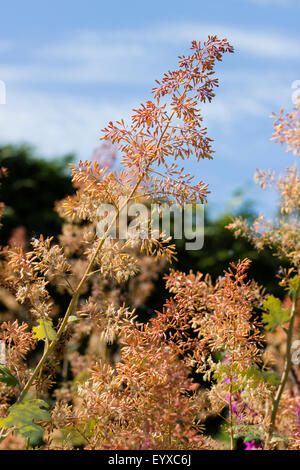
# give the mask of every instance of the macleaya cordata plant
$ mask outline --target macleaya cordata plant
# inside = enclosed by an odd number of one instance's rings
[[[167,286],[174,295],[173,304],[173,313],[184,320],[186,332],[189,325],[192,330],[193,346],[187,345],[191,340],[184,342],[188,347],[186,358],[187,363],[195,372],[203,374],[203,379],[211,384],[203,393],[206,399],[207,415],[222,415],[228,407],[228,418],[224,417],[230,440],[230,448],[234,449],[236,437],[244,438],[247,442],[251,438],[263,435],[266,431],[266,411],[265,406],[272,377],[271,373],[263,370],[261,327],[257,312],[263,300],[263,291],[254,281],[247,281],[246,275],[251,261],[246,259],[231,266],[214,284],[209,276],[203,277],[202,273],[190,274],[173,271],[167,276]]]
[[[179,357],[182,348],[187,354],[190,341],[185,333],[188,327],[184,320],[182,327],[173,333],[164,330],[164,326],[172,331],[172,318],[169,325],[164,325],[165,313],[148,326],[134,325],[134,313],[106,292],[111,283],[123,285],[139,271],[137,250],[157,259],[171,261],[175,255],[175,247],[163,236],[140,240],[134,237],[123,240],[109,238],[110,231],[124,207],[136,200],[187,203],[205,202],[208,192],[207,185],[202,181],[194,183],[192,176],[175,162],[193,155],[198,160],[212,158],[211,139],[207,136],[198,105],[212,100],[218,81],[214,76],[214,67],[225,52],[234,52],[227,40],[212,36],[204,43],[192,42],[191,55],[179,57],[179,69],[166,73],[153,90],[153,99],[135,110],[130,124],[123,122],[111,123],[104,129],[102,138],[117,146],[122,155],[122,170],[118,173],[105,168],[96,162],[82,162],[72,168],[75,195],[67,198],[58,205],[59,214],[67,220],[59,245],[42,236],[31,241],[31,251],[4,247],[1,261],[4,287],[15,295],[18,302],[27,307],[28,317],[21,322],[5,322],[1,324],[0,340],[6,344],[6,364],[1,369],[1,436],[10,438],[11,431],[15,431],[27,438],[27,447],[40,438],[45,428],[45,448],[51,448],[58,433],[78,432],[87,448],[183,448],[187,447],[210,448],[215,445],[209,439],[201,436],[197,410],[200,406],[195,395],[195,386],[189,377],[189,364]],[[45,399],[59,372],[64,380],[65,350],[72,340],[73,332],[78,336],[89,331],[88,321],[100,328],[103,338],[108,342],[119,336],[122,343],[122,359],[114,366],[99,364],[94,367],[90,380],[84,378],[71,412],[68,405],[59,400],[51,412]],[[95,229],[97,222],[97,208],[103,204],[112,204],[116,209],[115,216],[100,239]],[[70,295],[70,301],[63,316],[57,320],[57,309],[52,294],[53,285]],[[43,343],[43,351],[39,361],[32,369],[26,360],[26,353]],[[63,447],[69,444],[63,439]],[[195,350],[202,346],[199,341]]]
[[[262,317],[266,330],[270,331],[267,336],[269,345],[267,349],[268,361],[276,365],[280,376],[278,383],[271,389],[271,401],[265,447],[270,448],[279,442],[299,449],[299,436],[300,431],[299,408],[299,373],[297,369],[298,362],[293,362],[293,349],[298,345],[300,332],[298,303],[300,291],[300,176],[296,162],[292,167],[287,168],[285,174],[281,174],[276,178],[275,172],[270,171],[257,171],[256,178],[262,188],[275,187],[279,195],[279,213],[275,220],[268,220],[261,213],[250,226],[242,217],[237,219],[228,227],[234,231],[236,236],[247,236],[259,251],[265,247],[271,248],[275,256],[288,263],[288,267],[282,268],[279,276],[281,286],[286,290],[288,301],[282,306],[280,300],[272,296],[268,296],[263,303],[264,313]],[[300,155],[300,101],[298,101],[292,113],[284,114],[282,109],[279,116],[273,115],[275,119],[272,140],[286,145],[288,152],[292,151],[296,155]],[[285,358],[282,365],[278,356],[278,349],[285,344],[283,353]],[[297,361],[297,353],[295,359]]]
[[[2,248],[0,278],[2,289],[19,303],[21,310],[6,313],[0,326],[0,344],[5,346],[5,358],[0,358],[0,448],[74,449],[234,449],[240,444],[246,449],[300,449],[300,376],[296,366],[299,361],[300,328],[299,307],[300,276],[299,233],[300,177],[296,164],[277,178],[273,172],[258,171],[256,177],[263,189],[274,184],[279,192],[280,212],[275,220],[266,220],[262,214],[251,224],[242,218],[234,219],[229,228],[252,241],[258,250],[268,247],[285,262],[279,275],[285,296],[284,301],[269,295],[255,282],[246,278],[251,261],[246,259],[231,264],[223,275],[215,280],[200,273],[183,273],[172,269],[165,277],[170,296],[162,310],[144,324],[134,310],[144,303],[153,288],[153,281],[176,256],[175,247],[164,235],[139,238],[131,231],[126,239],[110,235],[123,209],[138,201],[148,206],[153,202],[186,204],[206,201],[208,187],[203,181],[195,182],[177,163],[193,155],[199,161],[203,158],[212,159],[211,141],[203,126],[199,106],[213,98],[218,82],[214,75],[214,67],[224,53],[234,51],[227,41],[210,36],[204,44],[193,42],[190,56],[179,58],[179,69],[166,73],[153,90],[153,98],[135,110],[130,123],[110,123],[103,131],[103,145],[94,153],[92,162],[82,162],[72,167],[75,194],[57,203],[57,210],[65,221],[57,243],[53,239],[40,237],[31,240],[31,249],[10,246]],[[299,155],[300,103],[291,114],[275,116],[273,140],[287,145],[287,150]],[[97,228],[99,220],[98,208],[108,203],[115,209],[100,237]],[[220,418],[223,422],[220,435],[213,439],[204,432],[206,418]],[[112,170],[117,146],[122,156],[122,169],[118,172]],[[144,223],[152,227],[148,218]]]

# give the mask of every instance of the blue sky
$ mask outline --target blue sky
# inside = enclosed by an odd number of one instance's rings
[[[205,40],[208,34],[217,34],[230,40],[236,51],[234,55],[226,56],[217,69],[220,85],[214,102],[204,107],[203,112],[209,135],[214,139],[215,160],[196,164],[189,162],[187,167],[193,174],[209,183],[212,193],[209,200],[210,208],[216,213],[223,209],[235,189],[246,188],[246,196],[254,199],[261,210],[271,213],[274,202],[273,196],[255,187],[253,177],[256,168],[270,168],[281,171],[293,162],[295,157],[269,141],[272,131],[272,121],[269,117],[272,111],[278,112],[282,106],[288,110],[292,107],[292,83],[300,78],[300,35],[299,28],[300,0],[201,0],[121,1],[69,0],[45,2],[29,0],[12,0],[1,4],[0,59],[0,79],[7,84],[7,104],[0,106],[0,143],[28,142],[34,145],[39,153],[49,158],[74,151],[81,159],[88,159],[97,146],[101,128],[109,121],[129,117],[131,108],[148,98],[155,79],[176,65],[177,56],[188,52],[189,42],[194,39]]]

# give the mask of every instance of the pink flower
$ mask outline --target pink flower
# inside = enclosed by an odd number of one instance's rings
[[[254,440],[250,441],[252,442],[244,442],[245,446],[246,446],[244,450],[256,450],[261,449],[263,448],[261,443],[257,442]]]

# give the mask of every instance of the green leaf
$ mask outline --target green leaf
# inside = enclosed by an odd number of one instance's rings
[[[262,320],[266,324],[265,328],[268,330],[272,330],[286,322],[290,320],[290,313],[289,309],[282,309],[280,300],[271,295],[264,301],[263,306],[268,312],[263,313]]]
[[[47,339],[51,341],[56,341],[57,339],[57,335],[52,325],[52,321],[51,319],[41,318],[42,319],[38,319],[39,326],[37,326],[33,327],[33,336],[39,340],[43,340]]]
[[[71,315],[68,319],[67,323],[69,324],[70,323],[79,322],[80,320],[81,319],[74,315]]]
[[[43,433],[43,428],[39,425],[33,421],[50,421],[50,416],[46,408],[49,408],[48,404],[45,401],[36,399],[30,400],[12,405],[9,409],[9,415],[5,418],[0,418],[0,427],[7,429],[13,427],[15,427],[18,433],[25,437],[30,437],[40,435]]]
[[[272,371],[266,371],[259,368],[255,365],[254,365],[242,371],[241,375],[245,377],[249,380],[253,380],[253,386],[257,386],[260,382],[264,382],[269,384],[273,386],[278,384],[279,380],[279,379],[276,373]]]
[[[265,382],[273,386],[275,386],[279,384],[280,380],[276,372],[271,371],[267,371],[261,370],[260,372],[262,377]]]
[[[1,365],[0,366],[0,382],[4,383],[8,386],[12,386],[13,387],[17,385],[19,383],[16,377],[13,375],[11,373],[5,366]]]
[[[250,442],[253,440],[263,440],[264,436],[263,430],[262,430],[258,427],[254,425],[238,425],[237,427],[236,425],[234,437],[237,438],[242,437],[245,442]]]
[[[297,293],[300,289],[300,277],[299,275],[295,275],[294,277],[290,279],[289,286],[290,290],[290,294],[297,294]]]

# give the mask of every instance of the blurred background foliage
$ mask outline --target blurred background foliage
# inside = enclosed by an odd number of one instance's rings
[[[73,188],[70,180],[68,166],[74,159],[74,155],[70,154],[59,158],[48,160],[36,156],[33,147],[26,145],[9,145],[0,147],[0,167],[7,168],[7,177],[2,180],[2,185],[0,189],[0,200],[5,203],[5,210],[2,220],[3,226],[0,231],[0,245],[6,245],[14,230],[21,227],[25,228],[28,239],[38,236],[42,233],[46,236],[57,235],[60,231],[62,221],[53,209],[54,202],[73,192]]]
[[[72,153],[59,158],[47,159],[36,156],[33,148],[27,145],[10,145],[0,147],[0,167],[7,168],[8,175],[3,181],[0,190],[0,201],[5,202],[5,210],[3,220],[3,226],[0,230],[0,245],[5,246],[21,227],[28,241],[31,237],[38,237],[41,233],[45,236],[56,236],[60,233],[62,221],[54,210],[55,202],[74,192],[70,177],[69,164],[76,159]],[[205,230],[204,247],[197,251],[185,251],[185,240],[176,240],[178,252],[178,262],[174,263],[172,267],[186,272],[190,270],[211,274],[214,279],[221,275],[231,261],[237,261],[246,257],[252,260],[252,265],[248,275],[265,287],[268,292],[280,297],[283,296],[276,277],[279,267],[279,261],[267,250],[257,252],[248,241],[242,238],[235,239],[230,231],[225,228],[233,216],[241,215],[249,220],[253,220],[256,215],[255,205],[245,197],[243,190],[235,193],[225,208],[223,213],[216,218],[210,217],[209,204],[205,209]],[[167,295],[162,274],[157,281],[153,292],[147,301],[147,305],[142,305],[138,310],[140,317],[146,319],[153,315],[155,310],[161,310]]]
[[[29,247],[29,240],[40,235],[57,237],[61,231],[63,221],[54,210],[55,202],[74,192],[70,176],[69,164],[77,159],[71,154],[59,158],[49,159],[37,157],[33,148],[27,145],[9,145],[0,147],[0,167],[7,168],[7,177],[3,178],[0,190],[0,201],[5,202],[5,210],[0,231],[0,246],[4,246],[17,239],[18,243],[23,240],[24,248]],[[284,293],[278,286],[276,275],[279,269],[279,261],[267,250],[257,252],[249,242],[243,238],[235,239],[232,232],[225,228],[234,216],[242,216],[251,221],[256,215],[255,204],[248,200],[244,190],[235,192],[222,214],[215,218],[210,215],[209,203],[205,208],[204,243],[203,249],[196,251],[186,251],[185,240],[176,240],[178,262],[173,263],[172,268],[187,272],[191,270],[210,274],[214,280],[223,273],[230,263],[246,257],[253,261],[248,275],[265,287],[268,293],[281,297]],[[145,296],[145,303],[137,306],[137,313],[140,321],[147,321],[154,316],[156,310],[161,311],[165,301],[170,295],[165,288],[164,275],[170,267],[166,265],[162,272],[153,280],[155,287],[149,291],[149,296]],[[214,436],[222,430],[222,417],[214,417],[206,421],[206,433]],[[69,297],[51,288],[51,294],[60,310],[64,311],[69,301]],[[118,350],[117,342],[107,346],[107,351],[111,356]],[[87,340],[78,349],[83,355],[87,348]],[[4,300],[0,298],[0,311],[4,313],[6,309]],[[35,355],[42,353],[39,346],[29,361],[35,361]],[[195,374],[194,379],[206,387],[199,374]],[[57,384],[64,380],[63,376],[58,376]],[[68,378],[78,380],[69,373]]]

